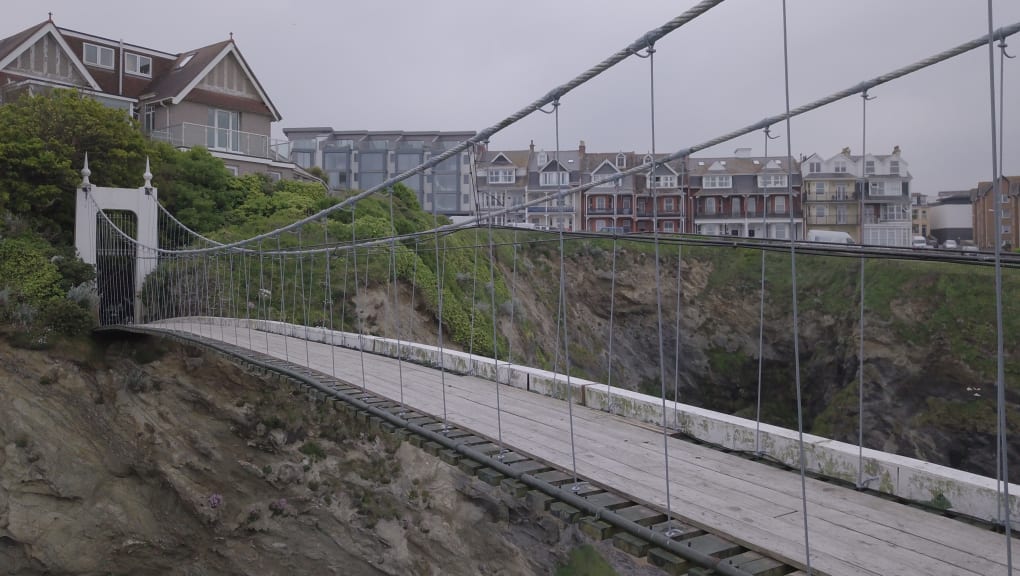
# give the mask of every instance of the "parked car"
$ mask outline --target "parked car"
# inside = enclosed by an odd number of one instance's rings
[[[965,253],[975,253],[979,252],[979,248],[976,245],[974,241],[970,240],[961,240],[961,250]]]
[[[942,248],[948,250],[952,250],[960,248],[958,244],[955,240],[948,239],[944,241]]]

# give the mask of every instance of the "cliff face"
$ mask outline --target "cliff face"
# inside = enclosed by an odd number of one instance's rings
[[[444,464],[407,444],[394,444],[369,437],[287,387],[251,377],[221,358],[152,339],[106,343],[92,348],[80,343],[49,351],[13,350],[0,338],[0,565],[4,574],[413,574],[508,574],[549,573],[577,541],[554,527],[506,513]]]
[[[661,247],[658,291],[652,247],[620,241],[617,247],[614,297],[611,241],[572,240],[566,258],[568,329],[571,370],[578,375],[601,382],[608,381],[610,361],[610,309],[612,317],[612,384],[659,396],[664,375],[667,397],[714,410],[754,418],[758,396],[761,252],[725,248],[686,248],[680,272],[679,355],[677,344],[677,248]],[[877,261],[867,265],[864,358],[864,445],[995,477],[995,416],[993,304],[989,268]],[[799,357],[806,431],[856,444],[858,432],[859,340],[858,260],[798,256]],[[559,261],[554,245],[519,251],[513,323],[503,305],[498,322],[503,335],[511,342],[514,362],[564,371],[564,352],[556,350]],[[767,264],[761,384],[763,421],[796,429],[794,342],[789,256],[770,253]],[[1019,372],[1020,342],[1010,333],[1012,318],[1020,318],[1019,299],[1007,297],[1007,376]],[[359,306],[369,332],[391,334],[390,305]],[[418,341],[435,343],[435,326],[420,307],[409,327]],[[1008,393],[1011,434],[1020,432],[1017,394]],[[1007,294],[1020,295],[1020,277],[1007,269]],[[513,261],[503,257],[498,264],[509,286],[513,277]],[[1010,453],[1014,478],[1020,471],[1020,444],[1014,443]],[[662,364],[661,371],[657,295],[662,291]],[[475,313],[490,314],[486,302]]]

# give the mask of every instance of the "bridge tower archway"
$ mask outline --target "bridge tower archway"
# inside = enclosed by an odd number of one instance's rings
[[[97,288],[100,300],[100,325],[132,323],[142,322],[143,313],[140,295],[145,278],[155,269],[158,262],[158,218],[157,189],[151,185],[152,174],[147,159],[143,186],[139,188],[117,188],[93,186],[89,180],[91,173],[86,155],[82,171],[82,181],[76,192],[75,235],[75,246],[82,260],[97,267]],[[117,227],[133,237],[134,242],[118,237],[100,211],[104,212]]]

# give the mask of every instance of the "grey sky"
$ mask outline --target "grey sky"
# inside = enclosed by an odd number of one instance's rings
[[[641,35],[694,5],[694,1],[515,0],[508,3],[460,0],[254,2],[250,0],[179,0],[150,10],[128,1],[49,0],[38,5],[19,2],[5,5],[0,35],[7,36],[45,19],[51,9],[57,25],[176,53],[227,38],[230,32],[284,117],[276,127],[331,126],[337,129],[476,130],[494,123]],[[656,58],[656,151],[673,151],[784,110],[780,0],[730,0],[658,43]],[[791,103],[793,107],[986,33],[985,1],[972,0],[789,0]],[[940,190],[968,188],[991,175],[987,48],[875,90],[868,109],[868,152],[887,153],[899,144],[914,176],[914,190],[932,194]],[[561,106],[561,147],[574,148],[582,138],[592,151],[650,150],[648,61],[633,58],[566,97]],[[861,98],[857,96],[792,122],[792,153],[833,155],[848,144],[856,154],[861,149]],[[533,138],[538,148],[555,149],[552,117],[538,114],[495,136],[492,148],[524,148]],[[1020,173],[1020,107],[1006,106],[1005,172]],[[996,27],[1020,21],[1020,4],[995,0]],[[1020,59],[1007,62],[1007,103],[1020,101]],[[750,146],[760,155],[764,138],[751,135],[702,154],[728,155],[737,147]],[[785,126],[776,126],[769,152],[786,154]],[[1019,35],[1009,51],[1020,54]]]

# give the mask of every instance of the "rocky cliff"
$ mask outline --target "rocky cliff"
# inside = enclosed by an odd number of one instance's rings
[[[13,349],[0,337],[0,573],[20,575],[65,574],[465,574],[550,574],[579,540],[541,518],[526,518],[489,500],[449,466],[408,445],[373,438],[283,385],[253,377],[217,356],[151,339],[100,342],[76,341],[45,352]]]
[[[753,419],[757,409],[760,355],[763,421],[796,429],[795,374],[790,259],[784,252],[767,254],[763,346],[759,355],[761,252],[725,247],[687,247],[678,273],[676,246],[661,246],[658,291],[653,246],[633,241],[569,240],[566,260],[569,360],[574,374],[602,382],[608,381],[612,325],[612,384],[659,395],[664,375],[667,398]],[[994,304],[990,268],[983,267],[872,260],[867,264],[865,277],[864,378],[864,445],[994,477],[995,473]],[[798,256],[799,363],[806,431],[857,444],[858,429],[859,343],[859,259]],[[507,304],[500,305],[498,323],[515,362],[564,371],[566,360],[562,346],[556,351],[558,291],[559,255],[556,243],[526,245],[522,239],[515,264],[510,251],[499,253],[499,268],[515,294],[512,319]],[[1005,270],[1007,381],[1020,371],[1020,278],[1014,270]],[[368,332],[392,334],[391,306],[364,292],[358,306]],[[412,317],[403,312],[404,331],[419,341],[435,343],[435,323],[420,305]],[[1020,433],[1020,397],[1011,389],[1008,394],[1010,434]],[[1010,446],[1012,477],[1020,477],[1020,443]],[[476,314],[491,314],[484,289],[477,292]],[[657,297],[662,293],[662,362],[661,371]],[[401,301],[408,302],[409,291],[405,285]],[[615,287],[612,261],[616,250]]]

